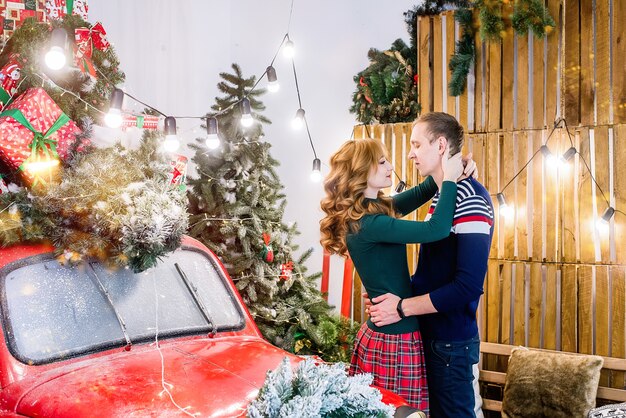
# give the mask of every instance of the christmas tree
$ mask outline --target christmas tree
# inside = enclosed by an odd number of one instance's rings
[[[272,343],[284,349],[301,354],[317,354],[330,361],[347,360],[352,348],[354,329],[348,322],[332,315],[330,307],[317,289],[316,281],[320,274],[308,275],[304,263],[313,250],[308,250],[295,260],[297,248],[292,239],[298,234],[296,225],[287,225],[283,220],[286,203],[281,184],[275,170],[279,163],[270,154],[271,145],[263,139],[263,123],[271,122],[260,113],[265,107],[259,99],[264,90],[252,90],[256,77],[245,78],[238,64],[232,64],[233,73],[222,73],[218,88],[224,95],[218,98],[207,117],[216,117],[222,142],[220,149],[209,151],[204,144],[191,144],[199,177],[188,179],[189,191],[190,235],[198,239],[216,253],[223,261],[262,333]],[[242,111],[240,103],[244,96],[248,98],[255,123],[246,129],[240,122]]]

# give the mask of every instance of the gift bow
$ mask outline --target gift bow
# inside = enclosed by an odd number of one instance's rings
[[[19,109],[9,109],[1,113],[0,112],[0,117],[11,117],[35,134],[29,146],[31,150],[31,155],[20,165],[19,169],[24,170],[24,166],[27,161],[36,157],[41,150],[48,158],[52,153],[52,157],[59,158],[56,148],[57,141],[55,139],[51,139],[50,136],[67,123],[71,119],[64,113],[61,114],[50,128],[44,133],[37,131]]]
[[[106,32],[100,22],[98,22],[91,28],[75,28],[75,63],[80,70],[95,76],[95,70],[91,61],[94,47],[101,51],[105,51],[111,46],[106,37]]]
[[[90,28],[75,28],[75,39],[79,52],[84,56],[91,58],[92,54],[93,46],[99,50],[105,51],[111,46],[106,37],[106,33],[100,21]]]

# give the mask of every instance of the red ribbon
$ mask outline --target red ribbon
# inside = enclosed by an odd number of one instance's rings
[[[95,70],[91,61],[93,51],[93,47],[101,51],[105,51],[111,46],[106,37],[106,32],[100,22],[98,22],[91,28],[75,28],[75,62],[78,68],[83,72],[87,72],[93,76],[95,76]]]

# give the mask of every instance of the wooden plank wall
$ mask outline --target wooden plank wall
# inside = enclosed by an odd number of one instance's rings
[[[501,42],[484,42],[476,38],[476,58],[464,95],[456,98],[447,95],[445,83],[450,79],[447,63],[453,52],[452,38],[461,37],[450,10],[437,17],[423,17],[418,20],[419,52],[418,56],[419,100],[424,110],[444,111],[455,116],[468,131],[468,146],[481,169],[480,178],[494,197],[510,182],[504,193],[508,202],[515,205],[515,215],[509,219],[499,216],[496,203],[496,224],[483,300],[479,311],[482,337],[486,341],[618,357],[626,356],[626,214],[617,211],[606,230],[597,230],[595,222],[609,205],[626,213],[626,48],[626,2],[622,0],[546,0],[546,5],[558,26],[544,39],[516,35],[508,31]],[[553,154],[561,155],[573,145],[580,152],[564,167],[546,160],[538,150],[546,142]],[[602,374],[603,383],[619,387],[625,386],[624,373]],[[552,128],[559,117],[564,117],[569,130]],[[536,152],[535,157],[519,175],[514,177]],[[487,367],[499,367],[503,365],[488,361]]]
[[[626,74],[626,0],[546,0],[546,5],[558,26],[544,39],[515,35],[509,31],[501,42],[483,42],[476,37],[477,56],[464,94],[459,97],[448,97],[446,85],[451,76],[447,66],[460,33],[451,11],[418,20],[418,92],[423,111],[444,111],[457,117],[467,131],[466,151],[472,151],[480,169],[480,179],[494,197],[510,182],[504,193],[508,202],[515,205],[515,215],[509,219],[500,216],[497,203],[495,228],[484,295],[479,310],[481,337],[485,341],[625,358],[626,354]],[[418,175],[406,159],[411,124],[388,126],[357,127],[355,138],[373,136],[384,141],[401,177],[416,185]],[[573,145],[579,153],[565,167],[544,159],[538,149],[546,143],[554,155],[561,155]],[[617,210],[607,229],[599,231],[594,224],[607,207],[607,202]],[[602,374],[603,383],[617,387],[625,387],[625,373]],[[408,248],[410,270],[415,266],[417,247]],[[552,127],[559,117],[564,117],[569,129]],[[487,367],[502,368],[502,364],[488,361]],[[536,154],[519,176],[513,177]]]

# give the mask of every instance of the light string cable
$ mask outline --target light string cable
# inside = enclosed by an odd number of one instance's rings
[[[193,414],[187,411],[191,406],[188,406],[184,408],[179,405],[174,399],[170,389],[174,386],[165,380],[165,363],[164,356],[161,349],[159,339],[159,325],[158,321],[159,305],[159,297],[156,285],[156,278],[153,274],[152,278],[155,295],[155,344],[156,348],[159,353],[161,361],[161,385],[163,389],[159,394],[160,397],[164,393],[166,393],[173,405],[186,415],[193,417],[201,415],[198,413]]]
[[[512,182],[527,168],[530,163],[548,144],[554,132],[555,132],[562,124],[566,131],[570,145],[570,147],[562,158],[566,161],[570,160],[574,155],[578,155],[586,168],[595,186],[600,193],[607,207],[607,209],[602,217],[608,216],[607,222],[613,214],[609,212],[618,212],[626,216],[626,213],[621,210],[616,209],[612,207],[609,200],[593,174],[591,169],[588,163],[584,157],[575,146],[569,127],[565,118],[559,117],[555,121],[552,129],[544,144],[537,150],[534,153],[531,157],[509,181],[505,185],[496,195],[499,199],[503,197],[503,193]],[[547,151],[549,154],[549,149]]]
[[[576,149],[576,153],[583,162],[592,180],[597,188],[600,192],[607,206],[610,206],[610,202],[607,198],[603,190],[598,183],[593,175],[591,169],[583,155]],[[563,117],[559,122],[562,121],[566,130],[570,143],[571,147],[575,149],[573,139],[568,127],[567,122]]]
[[[535,151],[531,157],[522,167],[505,185],[499,192],[498,194],[499,194],[503,193],[514,180],[522,173],[533,160],[541,151],[541,149],[539,149]],[[557,128],[555,125],[552,130],[546,142],[548,141]]]

